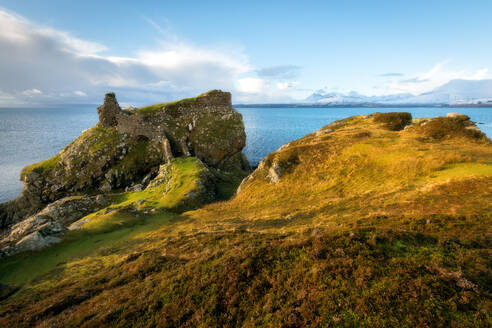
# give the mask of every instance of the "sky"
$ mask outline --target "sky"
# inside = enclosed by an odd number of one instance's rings
[[[402,93],[421,94],[455,79],[491,79],[492,59],[492,19],[492,1],[436,1],[361,1],[130,1],[0,0],[0,106],[15,106],[45,104],[100,103],[105,92],[114,91],[121,103],[136,106],[193,96],[210,89],[220,89],[232,92],[234,103],[290,102],[303,99],[317,90],[346,93],[353,91],[367,95],[381,95]]]

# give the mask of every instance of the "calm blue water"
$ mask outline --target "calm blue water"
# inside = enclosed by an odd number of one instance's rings
[[[68,143],[79,136],[81,132],[97,123],[97,113],[95,107],[84,107],[45,109],[0,109],[0,203],[17,197],[22,188],[22,184],[18,179],[20,171],[24,166],[46,159],[56,154]],[[366,114],[374,112],[407,111],[411,112],[414,117],[421,117],[442,116],[449,112],[454,111],[460,112],[470,116],[474,121],[485,123],[478,126],[492,138],[492,108],[461,108],[457,109],[425,108],[410,108],[406,109],[376,108],[240,108],[239,112],[243,114],[247,137],[247,144],[244,151],[252,164],[256,164],[269,153],[279,148],[282,144],[299,138],[318,129],[332,121],[355,115]]]
[[[24,166],[46,159],[56,154],[67,144],[80,135],[82,131],[96,124],[98,119],[96,109],[75,107],[68,109],[61,108],[51,109],[32,108],[28,109],[19,108],[11,109],[0,108],[0,203],[17,197],[23,186],[19,180],[19,173]]]

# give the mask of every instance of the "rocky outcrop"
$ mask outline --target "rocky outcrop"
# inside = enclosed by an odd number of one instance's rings
[[[233,163],[228,163],[228,159],[234,158],[236,154],[240,154],[245,144],[245,133],[241,114],[232,109],[230,93],[217,90],[212,90],[197,97],[186,99],[171,103],[150,106],[131,111],[122,111],[112,93],[106,95],[104,105],[98,108],[100,125],[107,127],[115,126],[119,133],[134,136],[141,136],[160,143],[168,159],[174,156],[196,156],[208,165],[216,166],[233,165],[241,167],[245,164],[240,161]]]
[[[0,255],[11,255],[28,250],[35,250],[43,248],[62,241],[61,234],[66,231],[69,225],[88,214],[98,210],[108,205],[109,199],[102,195],[93,197],[81,196],[66,197],[50,204],[41,211],[34,215],[27,218],[12,226],[7,230],[3,232],[3,236],[0,240]]]
[[[123,189],[127,186],[138,183],[148,174],[166,160],[164,151],[159,142],[119,133],[115,127],[107,127],[97,126],[86,131],[77,139],[64,148],[59,154],[50,159],[24,168],[21,174],[21,178],[24,182],[24,188],[20,197],[13,201],[4,205],[2,228],[17,222],[28,216],[35,214],[49,204],[57,200],[68,196],[75,195],[106,193],[116,189]]]
[[[21,179],[24,183],[24,189],[20,197],[8,203],[0,204],[0,231],[38,212],[51,203],[68,196],[107,193],[119,190],[142,190],[157,173],[160,165],[168,163],[175,157],[195,156],[208,166],[222,170],[249,170],[249,164],[241,152],[245,144],[245,133],[241,115],[232,108],[230,93],[214,90],[193,98],[185,99],[171,103],[155,105],[133,110],[122,110],[113,93],[107,94],[103,105],[98,108],[99,124],[83,133],[80,137],[68,145],[57,155],[50,159],[24,168],[21,174]]]

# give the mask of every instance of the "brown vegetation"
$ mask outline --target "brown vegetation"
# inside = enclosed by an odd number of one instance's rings
[[[488,139],[468,134],[469,120],[430,119],[408,125],[406,115],[391,115],[379,121],[372,117],[355,117],[333,123],[286,146],[269,156],[241,186],[240,191],[232,200],[214,203],[179,215],[162,212],[132,219],[132,225],[119,218],[123,228],[84,235],[84,244],[69,242],[46,251],[18,257],[0,265],[0,281],[11,285],[22,284],[22,289],[0,303],[0,326],[78,327],[127,326],[150,327],[249,327],[256,326],[279,327],[439,327],[490,327],[492,322],[492,145]],[[22,278],[21,268],[29,268],[30,263],[51,263],[38,275]],[[445,132],[445,137],[433,138],[434,127]],[[271,168],[280,167],[277,179],[272,181]],[[93,249],[88,251],[78,245],[92,245]]]

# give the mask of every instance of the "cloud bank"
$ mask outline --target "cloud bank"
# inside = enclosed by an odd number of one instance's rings
[[[139,103],[149,103],[193,95],[213,88],[217,88],[246,94],[252,91],[263,93],[260,83],[254,90],[250,80],[241,81],[241,75],[254,71],[245,54],[240,51],[232,49],[213,49],[200,47],[175,40],[168,42],[158,50],[139,50],[134,57],[113,57],[103,55],[107,48],[103,45],[77,38],[65,32],[38,26],[24,18],[13,13],[0,9],[0,70],[2,77],[0,81],[0,104],[66,103],[99,102],[106,91],[116,91],[122,98]],[[239,86],[239,90],[234,90],[234,86]]]
[[[243,50],[236,47],[211,48],[183,42],[176,36],[166,38],[158,49],[141,49],[130,57],[107,56],[108,49],[105,45],[75,37],[70,33],[38,25],[21,16],[0,8],[0,106],[45,104],[100,103],[105,92],[116,91],[119,100],[124,104],[142,105],[193,96],[211,89],[220,89],[232,92],[234,103],[294,102],[303,98],[313,91],[301,87],[300,77],[303,70],[300,66],[287,64],[260,68],[254,67]],[[419,94],[432,90],[450,81],[458,79],[477,80],[492,78],[487,69],[469,70],[451,69],[449,61],[442,61],[427,71],[415,75],[391,72],[376,75],[376,86],[364,93],[371,95],[383,95],[404,93]],[[155,28],[159,35],[165,37],[168,32],[153,21],[144,17],[145,21]]]
[[[384,83],[383,87],[376,93],[383,94],[388,94],[409,93],[414,95],[418,95],[435,89],[453,80],[479,80],[490,79],[491,76],[487,68],[482,68],[474,70],[462,70],[450,68],[450,64],[452,63],[448,60],[437,63],[429,70],[409,78],[398,78],[404,75],[384,75],[387,77],[395,77]]]

